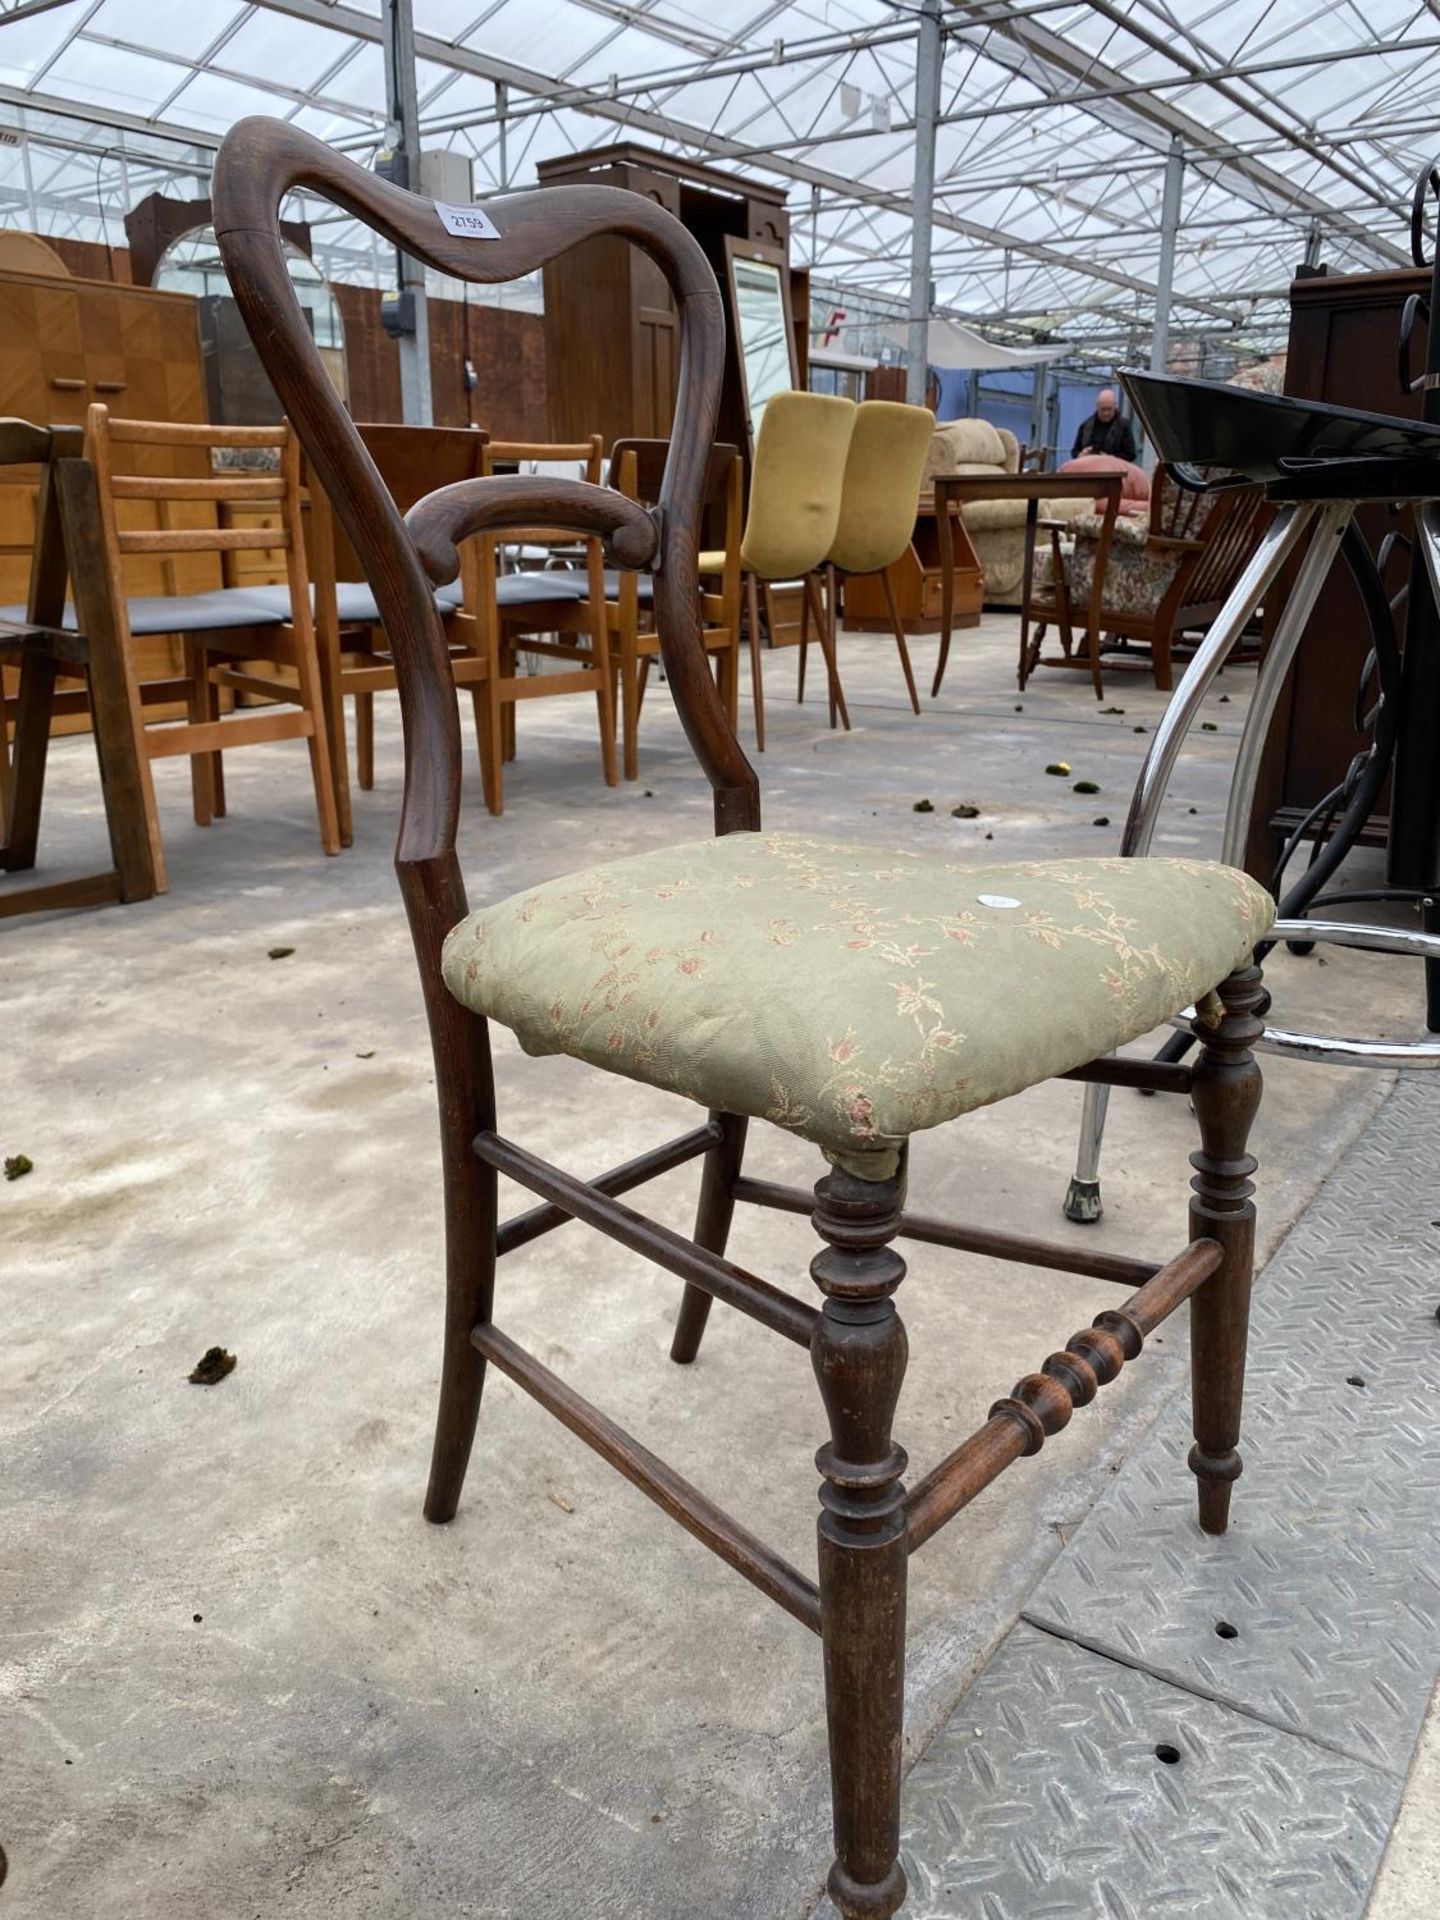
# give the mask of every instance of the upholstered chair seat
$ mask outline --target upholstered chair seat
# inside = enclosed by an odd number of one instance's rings
[[[1274,919],[1270,896],[1239,871],[1197,860],[1109,858],[983,865],[764,831],[669,847],[557,879],[471,914],[449,935],[442,964],[447,987],[464,1005],[511,1028],[529,1054],[564,1053],[721,1110],[766,1119],[810,1139],[855,1174],[883,1180],[907,1136],[1069,1070],[1142,1035],[1204,995],[1246,956]]]

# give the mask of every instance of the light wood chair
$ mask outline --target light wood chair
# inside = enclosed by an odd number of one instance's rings
[[[712,566],[719,553],[719,572],[706,575],[720,590],[701,592],[700,629],[703,644],[712,661],[731,726],[738,726],[743,463],[735,446],[716,445],[706,477],[705,509],[721,530],[722,546],[706,555]],[[606,605],[612,640],[611,656],[619,674],[623,773],[627,781],[638,778],[638,727],[651,661],[660,657],[660,642],[654,619],[654,584],[650,575],[625,568],[606,571]],[[669,441],[626,439],[615,442],[609,464],[609,484],[633,501],[650,508],[659,502]]]
[[[95,472],[102,537],[117,631],[128,657],[136,634],[181,636],[186,668],[181,676],[139,683],[141,707],[185,699],[189,718],[143,729],[146,762],[179,755],[190,756],[195,821],[206,826],[226,812],[221,754],[228,749],[298,738],[307,742],[322,848],[337,855],[341,844],[304,549],[300,504],[299,444],[289,427],[183,425],[115,419],[99,402],[88,409],[84,452]],[[160,558],[214,556],[216,582],[221,578],[219,556],[247,552],[282,553],[289,605],[285,612],[267,612],[250,598],[255,589],[217,585],[205,591],[156,596],[127,596],[124,563],[131,554]],[[270,449],[279,459],[276,473],[214,472],[204,477],[164,470],[198,449]],[[219,523],[226,504],[252,511],[262,503],[276,506],[274,527],[225,527]],[[161,891],[168,884],[152,781],[145,781],[148,826]],[[222,691],[250,693],[269,703],[262,709],[220,716]],[[124,508],[131,501],[158,508],[159,525],[129,531]],[[144,473],[120,470],[132,463],[145,466]]]
[[[831,548],[839,522],[846,458],[857,412],[856,403],[846,398],[786,390],[767,401],[755,447],[741,557],[757,749],[764,751],[764,703],[760,610],[761,588],[798,582],[802,593],[800,621],[794,629],[770,622],[770,646],[800,644],[799,697],[803,698],[805,649],[812,619],[825,657],[833,723],[837,710],[848,730],[850,722],[837,668],[831,627],[821,601],[816,573]],[[698,561],[702,577],[720,573],[726,560],[723,551],[705,550]]]
[[[1002,863],[967,873],[949,857],[761,830],[758,782],[736,739],[699,634],[696,549],[727,352],[719,287],[695,237],[645,196],[606,186],[513,193],[493,202],[499,238],[483,245],[449,234],[430,201],[379,180],[291,125],[251,118],[228,134],[214,171],[215,228],[241,314],[369,571],[394,649],[407,713],[405,796],[396,862],[430,1023],[441,1127],[447,1234],[447,1297],[441,1395],[426,1513],[437,1524],[455,1518],[490,1365],[498,1368],[822,1644],[836,1857],[827,1884],[843,1920],[889,1920],[907,1894],[899,1852],[908,1563],[985,1489],[1042,1447],[1139,1357],[1149,1335],[1189,1302],[1200,1527],[1224,1534],[1236,1477],[1255,1225],[1248,1136],[1259,1103],[1262,984],[1251,950],[1271,929],[1274,903],[1245,874],[1207,862],[1156,859]],[[601,235],[643,247],[672,293],[680,351],[675,429],[655,515],[613,490],[537,477],[477,480],[432,496],[399,520],[320,366],[278,244],[278,207],[301,181],[439,272],[488,281],[516,278]],[[666,675],[713,800],[715,836],[663,845],[502,896],[493,871],[472,914],[458,856],[460,729],[432,588],[455,573],[457,542],[539,524],[608,539],[616,565],[651,572]],[[499,1257],[583,1224],[686,1283],[671,1354],[693,1363],[713,1298],[804,1352],[815,1377],[819,1508],[815,1578],[764,1543],[495,1323],[495,1272]],[[904,1203],[909,1136],[1055,1078],[1189,1091],[1199,1124],[1185,1248],[1164,1264],[915,1215]],[[1017,1382],[966,1439],[909,1487],[895,1423],[907,1366],[907,1335],[895,1302],[907,1265],[892,1243],[902,1238],[1121,1282],[1128,1294]],[[688,1130],[585,1182],[500,1133],[488,1023],[510,1026],[529,1053],[561,1053],[591,1069],[599,1132],[625,1078],[685,1097],[694,1111]],[[812,1301],[724,1258],[731,1217],[740,1202],[811,1216],[818,1237]],[[812,1192],[744,1174],[747,1132],[763,1121],[812,1143],[820,1179]],[[704,1162],[694,1235],[680,1234],[617,1197],[690,1161]],[[1113,1051],[1193,1004],[1200,1052],[1194,1068],[1117,1058]],[[501,1219],[500,1174],[533,1192],[535,1205]],[[952,1338],[976,1345],[984,1332],[957,1305]],[[704,1660],[680,1680],[704,1713]],[[1201,1581],[1221,1550],[1194,1559]]]
[[[475,608],[479,649],[487,662],[484,683],[488,736],[500,749],[490,754],[484,794],[491,814],[503,813],[503,768],[517,753],[516,709],[521,702],[572,694],[593,694],[596,701],[603,778],[610,787],[618,784],[615,742],[615,694],[605,604],[604,560],[599,540],[583,541],[584,565],[501,571],[502,546],[576,549],[574,530],[540,524],[512,530],[504,543],[494,539],[479,540]],[[498,466],[572,467],[578,477],[570,484],[598,485],[602,479],[603,440],[597,435],[576,443],[488,442],[483,455],[485,475],[493,476]],[[529,655],[539,670],[519,672],[520,654]],[[546,669],[545,662],[559,662],[558,670]]]
[[[317,648],[326,706],[339,823],[343,844],[353,842],[353,812],[344,701],[355,703],[356,783],[363,792],[374,786],[374,698],[397,687],[394,664],[377,604],[352,545],[324,492],[306,471],[307,551],[312,582]],[[427,492],[482,474],[486,434],[475,429],[360,423],[356,428],[396,507],[403,513]],[[483,784],[489,755],[488,714],[483,687],[489,671],[476,612],[480,594],[479,556],[471,543],[460,552],[460,582],[436,595],[456,687],[470,691]],[[286,589],[253,592],[256,602],[284,609]]]

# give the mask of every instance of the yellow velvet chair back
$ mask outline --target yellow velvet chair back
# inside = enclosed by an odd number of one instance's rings
[[[801,577],[822,563],[837,535],[847,454],[859,410],[850,399],[785,390],[767,400],[755,449],[749,506],[741,553],[742,565],[765,582]]]
[[[845,573],[866,574],[882,570],[901,557],[912,539],[922,475],[935,424],[934,415],[926,408],[873,399],[858,405],[846,463],[839,520],[826,560]]]

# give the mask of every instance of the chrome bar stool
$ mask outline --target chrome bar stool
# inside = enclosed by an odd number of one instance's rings
[[[1377,502],[1414,508],[1417,575],[1411,591],[1411,621],[1440,602],[1440,426],[1162,375],[1123,374],[1123,384],[1158,454],[1186,485],[1199,489],[1262,483],[1278,512],[1188,668],[1157,729],[1131,799],[1119,852],[1136,857],[1149,854],[1174,767],[1216,676],[1292,557],[1302,555],[1291,590],[1266,650],[1232,770],[1220,859],[1243,867],[1262,753],[1282,686],[1324,581],[1342,555],[1360,590],[1381,671],[1381,701],[1374,748],[1345,800],[1344,817],[1303,879],[1284,893],[1270,939],[1354,947],[1423,958],[1440,974],[1440,932],[1433,930],[1432,891],[1419,886],[1381,889],[1385,898],[1408,899],[1427,911],[1427,928],[1401,929],[1307,917],[1312,901],[1324,905],[1323,885],[1350,849],[1391,769],[1399,724],[1399,642],[1380,567],[1354,519],[1359,508]],[[1333,1064],[1412,1069],[1440,1066],[1440,1034],[1406,1043],[1306,1033],[1267,1023],[1256,1050]],[[1098,1170],[1110,1088],[1095,1083],[1086,1088],[1077,1161],[1063,1210],[1072,1222],[1092,1224],[1102,1213]],[[1286,846],[1282,866],[1301,841],[1304,825]]]

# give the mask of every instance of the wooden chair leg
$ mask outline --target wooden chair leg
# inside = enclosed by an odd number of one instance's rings
[[[887,607],[896,642],[913,712],[918,715],[921,709],[910,657],[889,568],[881,573]]]
[[[901,1479],[907,1458],[890,1433],[906,1366],[907,1336],[890,1297],[904,1278],[905,1262],[888,1244],[899,1228],[904,1194],[904,1168],[894,1180],[870,1182],[837,1168],[817,1185],[814,1226],[828,1245],[812,1262],[811,1273],[826,1299],[810,1350],[832,1436],[820,1453],[819,1577],[836,1857],[828,1879],[830,1895],[845,1920],[889,1920],[905,1899],[906,1879],[898,1858],[908,1549]]]
[[[739,634],[737,628],[728,644],[715,655],[717,681],[731,729],[738,739],[739,689]]]
[[[475,1133],[495,1127],[494,1089],[486,1022],[456,1005],[453,1010],[436,1005],[441,987],[437,952],[429,992],[441,1121],[446,1227],[446,1311],[440,1396],[430,1475],[424,1507],[425,1518],[438,1524],[451,1520],[457,1510],[480,1409],[486,1363],[469,1338],[474,1326],[491,1318],[496,1257],[497,1175],[472,1152]],[[460,913],[465,910],[458,876],[454,888]]]
[[[517,702],[512,699],[503,701],[500,708],[501,741],[504,761],[508,763],[516,761],[518,751],[518,735]],[[512,643],[502,646],[500,657],[500,674],[505,681],[515,681],[518,669],[518,650]]]
[[[505,702],[503,695],[503,683],[499,675],[499,659],[492,664],[491,674],[482,691],[485,710],[485,732],[487,748],[481,755],[482,778],[487,809],[494,817],[503,814],[503,797],[505,728],[507,717],[513,717],[513,702]]]
[[[760,642],[759,594],[755,574],[747,572],[745,577],[746,611],[756,743],[757,751],[764,751],[765,741],[762,653]]]
[[[747,1118],[715,1111],[709,1117],[721,1130],[721,1139],[705,1156],[694,1234],[695,1245],[713,1253],[724,1254],[735,1206],[734,1187],[741,1173],[748,1123]],[[712,1302],[712,1295],[693,1283],[686,1284],[672,1342],[670,1359],[684,1365],[697,1357]]]
[[[207,657],[203,662],[199,686],[202,711],[207,723],[218,724],[222,716],[220,689],[214,683],[210,674],[210,663]],[[210,757],[210,789],[213,817],[220,820],[226,817],[226,798],[223,753],[217,749]]]
[[[1226,1531],[1232,1486],[1242,1469],[1238,1453],[1255,1236],[1252,1174],[1258,1165],[1247,1149],[1248,1136],[1260,1102],[1263,1077],[1250,1049],[1263,1032],[1262,1013],[1268,1002],[1258,966],[1237,969],[1218,989],[1225,1013],[1218,1026],[1193,1023],[1201,1047],[1191,1092],[1202,1144],[1190,1158],[1193,1168],[1190,1228],[1192,1238],[1212,1237],[1226,1250],[1223,1265],[1191,1299],[1191,1315],[1194,1445],[1188,1461],[1199,1482],[1199,1514],[1202,1530],[1215,1535]]]
[[[101,712],[116,716],[110,738],[126,729],[130,746],[111,758],[133,772],[134,787],[116,789],[116,804],[125,811],[138,810],[134,833],[144,835],[149,857],[137,848],[133,859],[119,862],[123,885],[137,888],[128,898],[145,898],[168,891],[168,876],[139,687],[116,617],[104,552],[95,534],[101,513],[94,469],[84,459],[66,458],[56,462],[56,476],[66,548],[79,626],[87,641],[91,698],[96,718],[98,744]]]
[[[356,742],[356,772],[357,784],[361,791],[374,791],[374,694],[363,690],[354,695]]]
[[[597,682],[596,696],[603,779],[608,787],[619,785],[619,772],[617,767],[614,680],[614,674],[607,624],[603,612],[589,635]]]
[[[621,639],[619,675],[621,695],[622,755],[624,779],[632,781],[638,778],[638,729],[641,701],[640,662],[635,645],[627,638]]]
[[[8,826],[11,809],[10,797],[11,767],[9,732],[8,703],[2,676],[0,676],[0,848],[5,845],[9,837]]]
[[[797,703],[803,703],[809,650],[810,596],[808,592],[802,591],[801,599],[799,629],[799,654],[797,676]]]
[[[89,650],[89,692],[93,729],[113,862],[119,875],[121,899],[128,902],[152,898],[158,888],[144,806],[145,742],[135,736],[124,672],[114,654],[93,632],[86,633]]]
[[[342,849],[323,690],[313,627],[307,622],[292,627],[299,703],[310,719],[311,729],[307,738],[321,843],[326,854],[338,855]]]
[[[471,699],[476,738],[477,761],[480,767],[483,793],[487,779],[487,758],[489,750],[486,721],[487,710],[485,689],[483,683],[471,686]]]
[[[1173,690],[1172,636],[1169,630],[1161,631],[1157,629],[1151,640],[1152,667],[1155,686],[1157,690],[1169,692]]]
[[[347,847],[353,844],[354,828],[346,723],[343,671],[338,631],[324,632],[317,618],[316,628],[317,652],[335,792],[337,817],[342,845]],[[371,753],[373,785],[373,742]]]
[[[35,865],[57,669],[54,659],[30,645],[22,652],[14,724],[13,756],[8,767],[6,805],[0,820],[5,835],[0,856],[0,868],[17,871],[33,869]],[[0,730],[4,727],[3,708],[0,708]],[[0,762],[0,777],[7,774]]]
[[[805,590],[826,665],[832,727],[837,711],[845,730],[850,730],[850,719],[838,671],[835,640],[825,609],[820,602],[818,588],[813,573],[805,578]]]
[[[191,725],[202,725],[210,718],[205,690],[208,684],[209,655],[202,643],[190,636],[182,636],[187,682],[187,718]],[[190,754],[193,816],[197,825],[209,827],[215,816],[214,763],[217,756],[212,752]]]

